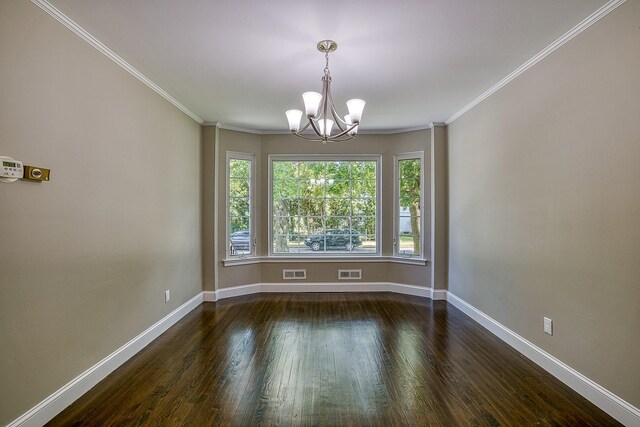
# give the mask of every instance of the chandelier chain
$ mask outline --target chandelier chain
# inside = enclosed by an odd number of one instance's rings
[[[329,51],[325,52],[325,58],[326,62],[325,66],[324,71],[325,76],[330,77],[329,64]]]

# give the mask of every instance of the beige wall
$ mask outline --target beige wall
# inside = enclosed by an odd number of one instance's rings
[[[215,142],[217,130],[216,127],[202,127],[202,157],[201,161],[202,169],[202,257],[203,260],[202,265],[203,290],[210,291],[215,290],[214,251],[214,247],[216,243],[214,233],[215,201],[214,197],[215,193],[214,189],[215,177]]]
[[[430,286],[430,266],[414,266],[384,262],[376,263],[351,263],[345,264],[323,263],[297,263],[292,267],[290,263],[266,263],[224,267],[221,263],[226,254],[225,217],[224,203],[226,187],[225,180],[226,150],[256,153],[259,180],[257,188],[257,239],[258,255],[264,256],[268,255],[268,229],[270,222],[268,215],[268,156],[272,154],[381,154],[383,158],[382,163],[382,193],[383,197],[382,212],[382,252],[386,257],[393,254],[392,240],[393,236],[393,154],[414,151],[425,151],[425,187],[427,191],[425,198],[427,205],[429,200],[430,173],[428,169],[430,160],[430,131],[426,130],[390,135],[361,135],[355,140],[341,144],[323,144],[303,141],[290,135],[257,135],[225,130],[219,130],[219,193],[220,209],[218,245],[219,250],[218,259],[219,272],[218,289],[245,284],[264,282],[282,282],[282,268],[307,268],[308,275],[307,282],[337,282],[337,268],[363,269],[363,281],[386,281],[426,286]],[[425,256],[429,257],[429,235],[426,229]],[[425,221],[427,228],[430,220],[427,209]],[[205,144],[208,137],[205,132]],[[205,258],[205,263],[211,262]]]
[[[3,0],[0,9],[0,154],[52,169],[52,181],[47,183],[18,182],[11,184],[0,183],[0,233],[4,246],[0,253],[0,425],[6,425],[202,290],[200,236],[200,126],[27,0]],[[171,289],[171,302],[164,304],[164,289]]]
[[[640,33],[640,1],[627,2],[449,126],[450,208],[450,291],[635,406],[640,407],[640,375],[637,366],[640,355]],[[543,334],[543,315],[554,319],[554,336]]]

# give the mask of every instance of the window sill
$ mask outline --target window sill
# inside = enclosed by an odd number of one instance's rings
[[[387,262],[412,265],[418,265],[422,266],[427,265],[429,260],[424,258],[418,258],[391,256],[373,256],[355,257],[351,256],[347,257],[307,257],[297,256],[293,257],[289,256],[272,256],[270,257],[251,257],[226,259],[222,261],[225,267],[231,266],[266,263],[374,263]]]

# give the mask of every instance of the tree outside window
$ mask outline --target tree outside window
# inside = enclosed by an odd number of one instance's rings
[[[252,206],[253,170],[253,155],[241,153],[227,152],[227,159],[227,231],[230,256],[246,256],[253,254],[253,210]]]
[[[422,160],[422,153],[411,153],[409,154],[396,156],[396,186],[397,190],[396,211],[396,226],[397,234],[395,240],[395,255],[410,256],[421,256],[422,250],[421,224],[422,216],[422,177],[423,173]]]
[[[356,160],[344,159],[326,160],[304,159],[289,160],[273,159],[271,163],[272,171],[272,254],[303,254],[326,253],[364,255],[378,253],[377,238],[377,182],[378,160]]]

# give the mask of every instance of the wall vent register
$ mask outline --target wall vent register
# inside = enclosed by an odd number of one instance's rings
[[[283,269],[283,279],[286,280],[297,280],[306,279],[306,269],[298,269],[294,270],[288,269]]]
[[[338,279],[341,280],[361,280],[362,276],[362,270],[358,269],[356,270],[338,270]]]

